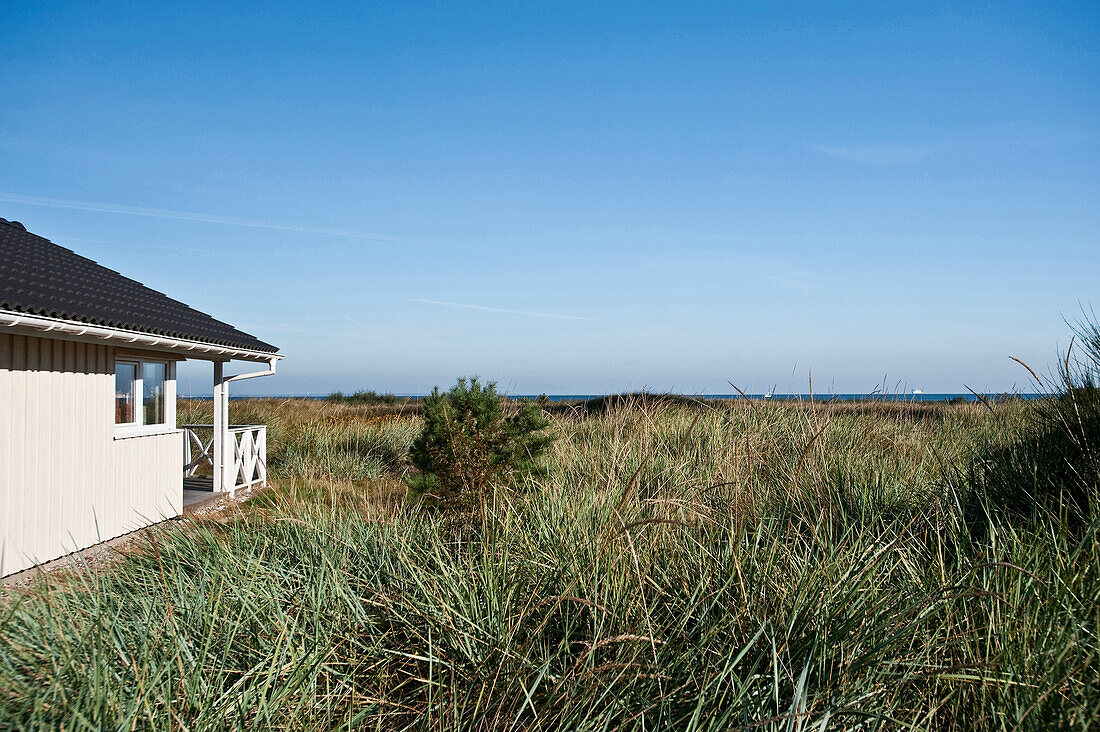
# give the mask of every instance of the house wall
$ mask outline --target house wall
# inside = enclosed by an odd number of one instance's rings
[[[114,346],[0,333],[0,577],[99,543],[182,513],[182,432],[116,439],[114,424]]]

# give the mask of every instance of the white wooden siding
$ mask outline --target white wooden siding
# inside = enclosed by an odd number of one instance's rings
[[[22,335],[0,334],[0,577],[141,528],[182,513],[182,432],[115,439],[114,426],[114,347]]]

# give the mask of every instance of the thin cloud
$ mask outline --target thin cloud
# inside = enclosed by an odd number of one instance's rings
[[[815,150],[835,158],[875,166],[890,166],[916,163],[926,159],[932,155],[934,151],[929,147],[911,147],[896,145],[868,146],[864,147],[846,147],[824,146],[814,146]]]
[[[55,243],[63,245],[74,243],[94,244],[106,246],[129,248],[139,248],[143,250],[153,249],[181,253],[223,254],[224,250],[209,249],[181,246],[170,246],[129,242],[121,242],[112,240],[92,239],[79,237],[57,236]]]
[[[792,277],[777,275],[765,275],[765,279],[769,280],[783,286],[798,290],[804,295],[808,295],[811,290],[811,285],[798,276]]]
[[[428,243],[427,240],[376,233],[356,231],[332,227],[323,227],[238,218],[175,210],[132,206],[117,204],[37,197],[0,193],[0,202],[4,202],[52,208],[108,213],[164,219],[188,221],[232,226],[324,235],[352,239],[398,243]]]
[[[785,258],[735,250],[725,250],[713,248],[701,248],[693,252],[701,257],[699,264],[712,267],[715,261],[734,265],[755,277],[807,294],[829,276],[805,269],[793,261]]]
[[[413,298],[408,298],[405,302],[429,304],[441,307],[482,311],[549,319],[588,321],[594,320],[589,317],[567,315],[516,309],[501,308],[455,302]]]
[[[812,149],[835,158],[875,166],[891,166],[917,163],[934,156],[970,154],[985,151],[1020,148],[1041,148],[1094,141],[1100,137],[1100,132],[1092,127],[1040,126],[1023,123],[1007,123],[983,126],[939,136],[919,144],[888,143],[859,146],[846,146],[814,145]]]
[[[349,331],[339,332],[319,330],[312,328],[304,328],[285,323],[273,325],[258,326],[254,329],[258,332],[278,332],[308,335],[320,335],[341,338],[355,337],[354,333]]]

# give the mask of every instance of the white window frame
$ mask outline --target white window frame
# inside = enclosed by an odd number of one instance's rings
[[[114,359],[116,379],[118,364],[131,364],[135,366],[133,417],[134,421],[127,423],[115,423],[115,439],[173,433],[179,431],[176,427],[176,385],[175,360],[143,356],[119,355]],[[164,408],[165,418],[164,423],[144,424],[144,411],[143,366],[147,363],[163,364],[165,368]],[[112,387],[112,405],[116,394],[114,381]]]

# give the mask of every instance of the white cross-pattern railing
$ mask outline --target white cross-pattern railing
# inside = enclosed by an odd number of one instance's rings
[[[212,445],[214,438],[213,425],[203,425],[192,424],[181,426],[184,433],[184,477],[193,477],[203,464],[213,467]],[[198,433],[199,429],[209,433],[209,438],[204,442]]]
[[[267,474],[266,461],[266,425],[231,425],[228,430],[232,448],[232,464],[225,467],[233,477],[232,491],[258,484],[266,485]],[[214,425],[190,424],[180,427],[184,432],[183,472],[185,477],[193,477],[203,465],[214,467]],[[210,437],[204,440],[206,433]]]

